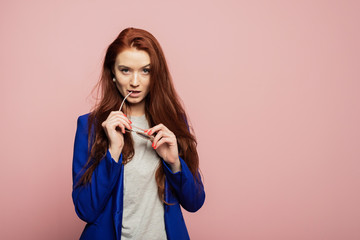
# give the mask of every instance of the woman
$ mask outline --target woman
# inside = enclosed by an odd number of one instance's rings
[[[148,31],[132,28],[127,28],[121,32],[117,38],[108,47],[104,61],[101,78],[97,86],[101,89],[101,99],[91,112],[78,118],[73,160],[73,189],[72,196],[77,215],[87,223],[80,239],[190,239],[181,211],[180,205],[188,211],[195,212],[203,205],[205,198],[204,188],[199,173],[199,162],[196,146],[196,140],[189,130],[186,114],[175,91],[163,52],[157,40]]]

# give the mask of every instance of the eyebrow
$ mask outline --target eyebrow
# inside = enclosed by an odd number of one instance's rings
[[[130,67],[123,65],[118,65],[118,67],[130,68]],[[150,66],[150,64],[148,64],[142,67],[140,68],[145,68]]]

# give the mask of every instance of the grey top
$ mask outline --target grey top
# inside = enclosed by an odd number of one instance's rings
[[[157,184],[155,178],[155,174],[157,167],[161,164],[160,159],[151,145],[151,141],[147,140],[133,132],[132,132],[135,154],[131,161],[124,166],[124,193],[123,214],[121,239],[133,239],[131,240],[141,239],[160,240],[167,239],[166,235],[164,219],[164,206],[158,195]],[[149,128],[145,115],[137,117],[133,116],[129,117],[129,118],[135,126],[145,129]]]

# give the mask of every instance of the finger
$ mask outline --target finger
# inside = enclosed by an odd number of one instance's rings
[[[112,118],[111,117],[121,114],[122,116],[123,114],[122,115],[120,111],[111,111],[109,115],[108,114],[108,118]]]
[[[119,117],[123,118],[130,124],[132,123],[124,113],[120,111],[113,111],[109,114],[108,119],[110,119],[116,116]]]
[[[131,125],[130,127],[131,121],[123,115],[119,113],[113,113],[111,117],[110,115],[106,121],[110,121],[119,120],[123,122],[124,122],[124,124],[128,127],[126,128],[131,129]]]
[[[153,145],[156,145],[157,141],[161,139],[162,138],[169,138],[174,140],[175,142],[176,140],[176,138],[174,134],[170,131],[165,131],[161,130],[155,135],[154,140],[155,144]]]
[[[114,116],[114,120],[116,120],[120,121],[124,124],[127,129],[132,129],[132,126],[129,124],[132,122],[125,117],[123,116]]]
[[[160,139],[157,143],[157,144],[154,145],[153,148],[156,149],[162,145],[165,144],[172,145],[172,140],[170,138],[164,137]]]
[[[168,131],[171,132],[167,127],[166,129],[166,126],[162,124],[159,124],[151,128],[146,132],[150,135],[152,135],[152,134],[157,132],[161,130],[162,130],[166,132]]]
[[[125,133],[125,127],[123,123],[117,119],[113,119],[107,122],[105,128],[106,126],[107,131],[116,131],[116,128],[119,127],[121,132],[124,133]]]
[[[170,146],[176,146],[177,144],[177,139],[174,135],[172,136],[163,136],[159,141],[160,143],[160,140],[164,139],[165,142]],[[158,144],[154,146],[156,147],[160,144],[158,143]]]
[[[131,127],[129,123],[130,122],[127,118],[127,117],[123,115],[124,114],[118,111],[112,111],[109,115],[107,119],[102,123],[102,127],[107,129],[105,130],[108,131],[111,129],[116,130],[116,127],[119,126],[119,129],[120,127],[122,133],[125,133],[125,127],[128,127],[126,128],[131,129]]]
[[[119,111],[120,113],[121,114],[126,117],[127,120],[131,123],[132,123],[128,118],[126,114],[121,111]]]
[[[153,149],[157,144],[158,142],[163,136],[163,132],[161,131],[159,132],[158,132],[156,136],[154,138],[152,142],[153,142],[152,145]]]
[[[126,125],[130,126],[129,127],[130,130],[131,128],[131,126],[123,119],[116,118],[109,121],[109,127],[112,129],[116,130],[116,127],[119,127],[120,128],[122,133],[125,134],[125,128],[127,127]]]

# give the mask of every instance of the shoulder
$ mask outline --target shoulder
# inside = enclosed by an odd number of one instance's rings
[[[80,115],[77,120],[77,132],[83,134],[87,134],[88,128],[88,120],[90,113],[85,113],[87,114]]]
[[[78,125],[83,126],[87,126],[88,120],[90,113],[85,113],[87,114],[80,115],[77,120]]]
[[[78,121],[83,122],[87,122],[88,118],[90,114],[91,113],[87,113],[82,115],[81,114],[78,118]]]

